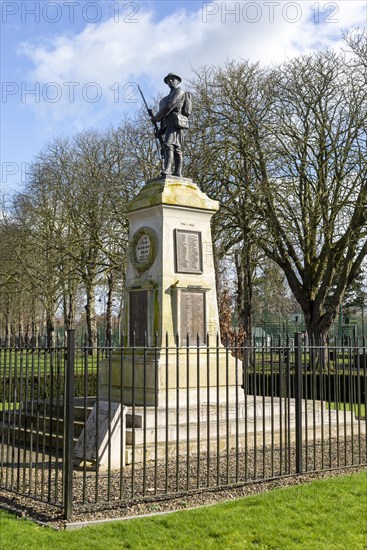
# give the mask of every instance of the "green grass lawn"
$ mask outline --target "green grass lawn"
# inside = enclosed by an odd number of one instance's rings
[[[63,349],[58,350],[54,350],[50,353],[42,349],[33,352],[25,349],[16,351],[6,352],[0,350],[0,364],[1,376],[6,376],[10,373],[15,377],[15,371],[19,377],[21,371],[23,377],[25,377],[26,373],[30,376],[44,375],[45,370],[48,374],[51,370],[51,363],[52,361],[54,374],[57,374],[58,366],[62,373],[64,369],[65,354]],[[89,371],[97,369],[97,355],[92,356],[79,350],[75,354],[74,368],[76,373],[80,372],[84,373],[86,363]],[[99,359],[100,361],[106,357],[100,355]]]
[[[5,411],[17,409],[19,408],[19,403],[14,404],[14,403],[5,402],[5,403],[0,402],[0,411],[5,410]]]
[[[340,403],[330,402],[330,403],[326,401],[325,404],[327,409],[328,409],[330,405],[330,409],[334,410],[338,407],[338,410],[342,410],[350,411],[352,407],[354,412],[356,416],[362,418],[360,419],[364,419],[366,415],[366,408],[364,403],[355,403],[352,405],[350,403],[338,402]]]
[[[235,549],[326,549],[357,550],[366,548],[367,538],[367,472],[361,472],[350,476],[337,477],[313,482],[309,484],[274,490],[267,493],[196,510],[176,512],[168,515],[111,523],[79,530],[56,532],[15,518],[4,511],[0,511],[0,550],[30,549],[101,550],[133,549],[156,550]]]

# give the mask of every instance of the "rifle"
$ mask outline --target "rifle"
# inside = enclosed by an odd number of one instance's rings
[[[164,156],[164,144],[163,139],[160,133],[157,123],[156,122],[152,124],[154,124],[155,134],[155,140],[157,148],[157,151],[160,158],[160,160],[162,171],[163,169],[162,159]],[[142,91],[139,85],[138,84],[138,89],[140,93],[147,111],[150,118],[154,117],[152,109],[149,108],[146,101]]]

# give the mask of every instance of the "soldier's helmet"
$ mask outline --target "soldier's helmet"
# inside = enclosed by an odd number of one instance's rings
[[[168,79],[171,78],[176,78],[179,82],[179,84],[182,80],[181,77],[180,77],[174,73],[168,73],[166,77],[164,78],[164,82],[167,84]]]

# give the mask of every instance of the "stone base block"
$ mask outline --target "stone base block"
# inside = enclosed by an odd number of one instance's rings
[[[215,394],[219,391],[225,395],[227,391],[233,392],[235,387],[242,385],[242,362],[232,356],[223,347],[216,350],[210,349],[204,348],[184,348],[164,350],[129,350],[123,353],[114,352],[111,358],[102,362],[100,370],[100,381],[101,395],[104,399],[110,394],[112,400],[129,405],[164,406],[176,406],[177,398],[183,403],[187,398],[187,391],[192,392],[192,399],[196,398],[198,391],[205,396],[208,392]]]

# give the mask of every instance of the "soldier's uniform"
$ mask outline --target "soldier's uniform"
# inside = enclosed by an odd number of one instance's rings
[[[171,89],[169,94],[160,101],[159,112],[152,119],[153,122],[160,122],[160,131],[163,138],[164,146],[164,165],[163,174],[168,175],[172,175],[172,166],[174,165],[173,175],[178,176],[182,176],[182,149],[184,138],[184,129],[188,127],[188,118],[181,113],[185,102],[185,92],[174,83],[174,79],[181,83],[181,78],[173,73],[169,73],[163,80]]]

